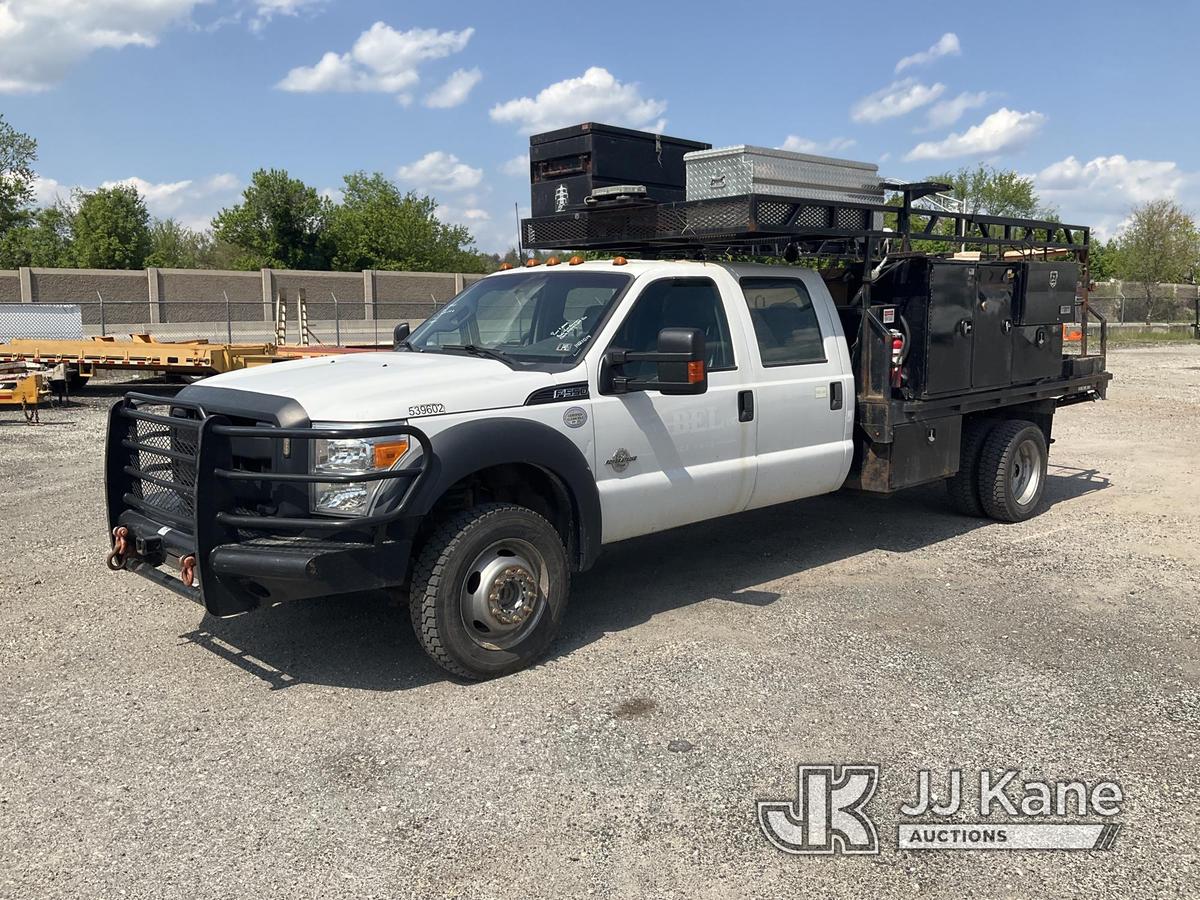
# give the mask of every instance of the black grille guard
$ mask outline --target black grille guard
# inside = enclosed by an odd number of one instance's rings
[[[204,605],[213,615],[228,615],[257,606],[223,585],[212,568],[211,553],[216,548],[240,543],[239,530],[296,536],[333,535],[376,544],[386,539],[388,525],[405,516],[408,503],[430,472],[433,453],[429,439],[419,428],[398,424],[321,428],[234,424],[219,412],[210,414],[197,402],[139,393],[127,393],[110,411],[106,448],[106,497],[110,533],[122,525],[136,524],[143,534],[149,525],[163,526],[156,531],[172,556],[190,546],[195,558],[200,587],[191,587],[158,568],[167,554],[151,557],[130,556],[125,567]],[[250,470],[237,466],[232,448],[235,440],[268,439],[273,460],[277,442],[379,437],[408,436],[419,444],[422,453],[414,466],[362,473],[324,473]],[[375,509],[365,516],[287,515],[251,514],[235,511],[234,485],[247,482],[301,485],[320,483],[347,484],[407,481],[385,504],[376,496]],[[149,411],[147,407],[168,408],[169,415]]]

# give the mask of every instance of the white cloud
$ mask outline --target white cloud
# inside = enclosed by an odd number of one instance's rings
[[[910,77],[895,82],[859,100],[851,110],[851,117],[855,122],[866,123],[874,123],[905,115],[938,99],[945,92],[945,86],[940,83],[925,85]]]
[[[1047,118],[1037,111],[1021,112],[1001,108],[962,133],[952,133],[941,141],[923,142],[914,147],[905,157],[906,161],[927,160],[938,160],[970,155],[987,156],[1016,148],[1027,142],[1042,126]]]
[[[944,33],[941,38],[926,50],[905,57],[898,61],[895,67],[895,72],[899,73],[910,66],[923,65],[945,56],[957,56],[961,54],[961,47],[957,35],[953,33]]]
[[[356,40],[351,50],[345,53],[328,52],[314,65],[293,68],[276,86],[283,90],[294,92],[376,92],[393,94],[403,103],[411,102],[409,90],[420,81],[419,69],[422,63],[461,52],[466,46],[474,32],[473,28],[442,32],[435,29],[417,29],[398,31],[382,22],[377,22]]]
[[[425,105],[432,108],[451,108],[460,105],[466,101],[471,91],[482,80],[482,73],[477,67],[469,70],[459,69],[454,72],[439,86],[426,97]]]
[[[0,93],[36,92],[48,89],[60,81],[73,67],[98,50],[116,50],[128,47],[154,47],[163,31],[188,17],[204,0],[3,0],[0,4]]]
[[[400,180],[415,184],[423,190],[466,190],[477,186],[482,182],[483,171],[461,162],[455,155],[440,151],[432,151],[413,163],[399,167],[396,174]]]
[[[1065,218],[1093,226],[1100,236],[1109,237],[1121,228],[1133,206],[1162,198],[1178,199],[1200,187],[1200,174],[1183,171],[1174,161],[1131,160],[1120,154],[1097,157],[1085,163],[1072,156],[1050,164],[1033,176],[1036,189],[1042,200],[1059,208]]]
[[[967,110],[981,106],[995,95],[985,91],[979,92],[963,92],[952,98],[940,101],[932,106],[928,111],[926,125],[927,130],[931,130],[949,127],[954,124],[964,115]]]
[[[498,169],[504,174],[513,177],[528,177],[530,172],[530,159],[528,154],[522,154],[505,161]]]
[[[73,189],[69,186],[63,184],[57,180],[39,175],[35,175],[33,183],[34,196],[32,201],[36,207],[46,207],[51,206],[61,201],[69,201]]]
[[[253,7],[249,21],[249,26],[252,31],[260,31],[277,16],[297,16],[308,11],[315,11],[326,5],[330,0],[252,0]]]
[[[779,149],[806,154],[825,155],[847,151],[856,145],[856,140],[842,137],[836,137],[824,142],[815,141],[789,134]]]
[[[490,110],[490,116],[496,122],[516,125],[521,133],[529,134],[589,121],[660,131],[665,127],[666,101],[643,97],[638,84],[620,82],[607,70],[601,67],[590,67],[579,77],[556,82],[541,90],[536,97],[521,97],[498,104]]]
[[[150,214],[156,218],[175,218],[188,227],[200,230],[209,228],[212,216],[222,207],[236,201],[241,187],[241,180],[231,173],[221,173],[197,180],[189,179],[171,182],[153,182],[136,176],[102,182],[98,187],[109,188],[119,185],[128,185],[136,188],[145,201]],[[60,201],[69,202],[75,192],[93,190],[88,186],[65,184],[55,179],[37,175],[34,182],[34,205],[45,207]]]
[[[136,176],[114,181],[106,181],[101,184],[101,188],[109,188],[120,184],[134,186],[144,199],[148,209],[154,218],[176,218],[189,228],[208,229],[212,217],[221,207],[235,201],[242,182],[234,175],[227,172],[199,180],[185,180],[173,182],[151,182]]]

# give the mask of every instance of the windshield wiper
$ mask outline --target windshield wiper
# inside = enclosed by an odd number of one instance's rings
[[[441,345],[440,349],[446,350],[459,351],[463,351],[475,356],[492,359],[506,363],[510,363],[509,355],[502,351],[477,345],[477,344],[470,343],[462,345]]]

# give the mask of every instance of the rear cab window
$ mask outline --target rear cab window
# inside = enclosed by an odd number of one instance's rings
[[[767,367],[821,363],[826,361],[823,339],[816,310],[804,282],[799,279],[779,276],[741,278],[739,283],[750,315],[763,366]]]

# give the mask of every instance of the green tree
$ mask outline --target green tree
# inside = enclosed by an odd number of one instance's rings
[[[24,213],[25,208],[33,199],[35,174],[32,167],[37,155],[37,144],[34,138],[15,129],[0,115],[0,236],[16,225],[28,224],[28,218]]]
[[[75,198],[75,209],[71,222],[73,255],[78,266],[88,268],[135,269],[143,268],[151,246],[148,212],[144,201],[135,187],[128,185],[115,185],[90,192],[78,192]]]
[[[985,164],[980,164],[973,168],[965,168],[930,177],[930,181],[942,182],[950,185],[949,194],[964,204],[965,211],[969,214],[1045,219],[1054,216],[1054,211],[1042,207],[1032,179],[1011,170],[1001,170]]]
[[[1165,298],[1156,297],[1156,286],[1160,283],[1188,281],[1195,277],[1200,264],[1200,234],[1193,219],[1174,200],[1162,199],[1144,204],[1133,209],[1129,223],[1118,240],[1118,267],[1121,277],[1139,283],[1146,295],[1146,323],[1165,312]]]
[[[177,268],[210,268],[214,250],[212,237],[210,233],[189,229],[172,218],[155,220],[150,229],[150,251],[145,260],[146,267]]]
[[[26,214],[24,222],[8,229],[0,238],[0,268],[16,268],[24,266],[45,267],[72,267],[75,263],[72,248],[71,222],[73,213],[61,203]]]
[[[304,182],[291,178],[285,170],[272,169],[255,171],[239,205],[222,210],[213,220],[214,237],[238,249],[235,266],[245,269],[268,267],[303,269],[326,269],[330,261],[327,228],[332,205]]]
[[[331,243],[335,249],[333,263],[335,269],[346,271],[369,269],[422,271],[480,272],[485,270],[484,261],[474,248],[472,235],[465,227],[443,223],[436,217],[437,203],[431,197],[402,192],[381,173],[354,172],[344,177],[344,199],[332,212],[329,230]]]
[[[1090,243],[1088,264],[1091,281],[1106,281],[1118,277],[1118,250],[1117,243],[1113,238],[1103,242],[1093,236]]]

